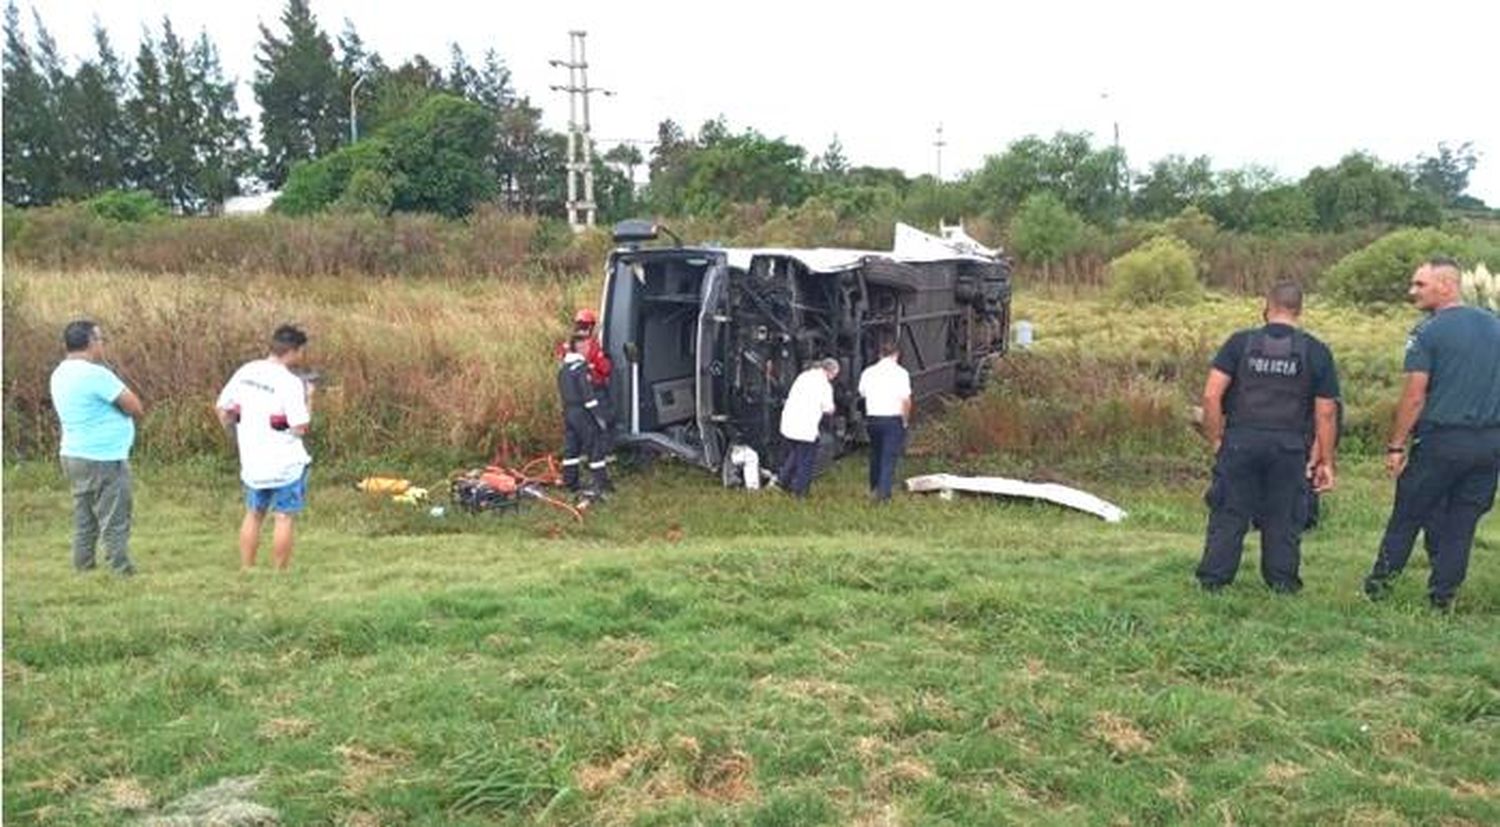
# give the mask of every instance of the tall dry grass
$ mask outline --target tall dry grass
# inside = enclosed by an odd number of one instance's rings
[[[1030,352],[1014,352],[997,363],[986,393],[956,405],[918,437],[923,448],[959,458],[995,454],[1049,461],[1115,454],[1144,460],[1182,455],[1201,465],[1202,442],[1193,429],[1192,409],[1200,400],[1211,359],[1232,332],[1260,324],[1260,299],[1211,293],[1206,300],[1188,307],[1122,307],[1105,300],[1098,291],[1074,288],[1047,290],[1032,288],[1016,297],[1014,316],[1035,323],[1036,345]],[[1391,422],[1402,376],[1402,357],[1406,331],[1419,317],[1415,311],[1402,307],[1371,311],[1329,304],[1315,295],[1309,298],[1302,326],[1327,343],[1335,356],[1345,411],[1343,453],[1378,453]]]
[[[296,219],[278,215],[208,218],[174,218],[138,223],[111,222],[75,206],[5,211],[5,261],[49,270],[112,270],[148,273],[308,276],[345,275],[452,277],[486,277],[579,272],[594,269],[612,244],[603,229],[575,235],[559,223],[484,207],[462,221],[421,214],[387,216],[330,214]]]
[[[576,235],[560,223],[485,207],[463,220],[416,214],[388,216],[328,214],[295,218],[274,215],[219,218],[174,218],[137,224],[110,222],[78,207],[4,211],[6,262],[53,270],[117,270],[152,273],[310,276],[315,275],[391,275],[447,278],[510,276],[520,273],[552,275],[596,272],[612,243],[604,227]],[[1280,278],[1292,278],[1310,287],[1336,260],[1374,239],[1379,231],[1265,236],[1226,232],[1191,222],[1130,222],[1114,230],[1093,232],[1081,248],[1047,267],[1018,263],[1018,280],[1031,285],[1105,286],[1110,261],[1156,234],[1171,230],[1183,236],[1200,254],[1205,285],[1222,290],[1258,293]],[[669,218],[664,221],[688,244],[890,249],[896,213],[839,217],[830,206],[814,201],[795,209],[776,209],[765,203],[733,205],[715,217]],[[984,216],[965,221],[969,234],[990,245],[1007,246],[1006,229]]]
[[[525,449],[547,449],[559,435],[552,346],[567,330],[573,307],[597,302],[597,285],[577,279],[484,280],[464,279],[357,279],[322,276],[293,280],[271,276],[168,276],[96,271],[68,272],[11,267],[4,285],[4,447],[9,457],[50,455],[57,447],[57,426],[48,395],[48,375],[62,354],[61,329],[72,318],[90,317],[108,328],[110,361],[145,400],[149,412],[138,439],[138,456],[172,461],[224,448],[224,438],[210,410],[219,388],[239,363],[264,355],[270,330],[286,320],[304,325],[311,336],[311,361],[331,379],[317,397],[312,445],[315,455],[331,460],[395,459],[440,456],[455,459],[489,454],[504,436]]]

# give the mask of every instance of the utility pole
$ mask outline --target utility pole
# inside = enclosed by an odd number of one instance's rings
[[[552,67],[565,67],[570,71],[567,86],[553,85],[551,90],[569,92],[569,111],[567,201],[568,221],[575,231],[594,226],[596,218],[589,99],[590,92],[598,92],[607,96],[614,95],[611,91],[589,86],[587,76],[587,63],[585,47],[586,31],[572,30],[570,34],[570,60],[550,60]]]
[[[361,74],[355,81],[352,86],[350,92],[350,145],[358,142],[358,119],[357,94],[360,87],[366,80],[369,75]]]
[[[942,172],[942,155],[943,149],[947,144],[944,138],[944,128],[942,123],[939,123],[936,130],[936,139],[933,145],[936,147],[936,178],[939,183],[943,181]]]
[[[1100,98],[1108,108],[1111,116],[1113,136],[1112,181],[1112,191],[1115,197],[1117,209],[1121,210],[1121,219],[1126,211],[1122,195],[1128,200],[1130,189],[1128,165],[1124,164],[1121,152],[1118,107],[1112,103],[1110,91],[1100,93]]]

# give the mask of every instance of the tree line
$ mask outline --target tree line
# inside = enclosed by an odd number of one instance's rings
[[[32,11],[32,36],[28,38],[14,0],[5,9],[3,162],[6,204],[35,207],[86,199],[111,190],[143,190],[177,213],[212,213],[227,198],[257,185],[280,190],[302,167],[353,148],[354,136],[390,141],[405,159],[439,162],[428,182],[360,180],[366,203],[384,186],[394,186],[397,195],[419,194],[384,206],[464,213],[480,200],[494,200],[526,212],[553,213],[562,210],[566,137],[543,127],[540,108],[514,89],[507,66],[492,49],[475,63],[455,43],[443,66],[420,54],[394,66],[366,46],[351,21],[336,38],[322,28],[306,0],[288,0],[276,27],[261,26],[252,85],[260,111],[257,125],[239,111],[233,80],[226,76],[214,44],[205,32],[186,40],[164,16],[157,30],[145,30],[134,60],[122,59],[104,28],[94,27],[94,52],[69,66],[40,16]],[[600,201],[610,207],[631,189],[621,172],[600,162]],[[442,180],[480,180],[472,192]],[[461,135],[444,134],[453,125]]]
[[[121,59],[103,28],[94,30],[94,52],[70,69],[40,18],[33,11],[33,37],[27,38],[13,0],[5,10],[3,179],[7,204],[31,207],[86,199],[111,190],[143,190],[178,213],[211,213],[228,197],[257,184],[283,191],[275,209],[294,215],[330,210],[432,212],[461,217],[483,202],[544,217],[563,214],[566,138],[541,126],[541,109],[514,88],[505,62],[492,49],[473,63],[455,43],[443,66],[419,54],[393,67],[365,44],[350,21],[335,38],[322,29],[306,0],[288,0],[276,27],[261,26],[252,86],[260,112],[257,126],[241,114],[216,49],[205,33],[185,40],[164,17],[157,31],[145,33],[133,61]],[[662,120],[649,156],[627,143],[594,155],[597,199],[605,221],[641,212],[675,216],[715,216],[740,203],[792,210],[816,205],[844,217],[897,217],[929,224],[980,214],[1021,230],[1036,250],[1054,256],[1089,226],[1107,228],[1128,220],[1161,220],[1192,209],[1226,230],[1255,233],[1336,232],[1368,226],[1432,226],[1453,210],[1483,210],[1485,205],[1464,193],[1478,157],[1471,143],[1445,144],[1404,164],[1392,164],[1360,151],[1289,181],[1262,167],[1217,170],[1208,156],[1167,156],[1135,171],[1118,147],[1096,145],[1086,132],[1022,137],[953,182],[849,163],[837,137],[820,154],[749,128],[734,130],[720,117],[690,133],[673,120]],[[639,166],[648,174],[644,188],[633,185]]]

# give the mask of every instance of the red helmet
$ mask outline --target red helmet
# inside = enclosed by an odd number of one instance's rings
[[[582,326],[583,325],[592,326],[597,324],[598,318],[596,313],[591,309],[586,308],[578,311],[575,315],[574,320],[575,324]]]

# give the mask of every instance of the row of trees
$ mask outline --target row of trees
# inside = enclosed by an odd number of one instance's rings
[[[225,76],[216,48],[205,32],[186,42],[165,17],[158,31],[145,33],[133,62],[121,60],[104,29],[95,29],[95,53],[69,68],[40,17],[33,13],[34,37],[27,37],[14,1],[6,6],[3,68],[5,124],[3,144],[6,203],[35,206],[85,198],[109,190],[145,190],[181,213],[207,212],[247,186],[283,187],[297,166],[348,149],[356,129],[361,137],[382,136],[415,117],[431,99],[447,95],[470,104],[486,123],[461,149],[479,161],[477,170],[459,169],[454,175],[482,174],[487,183],[474,194],[526,211],[549,212],[561,210],[565,138],[542,127],[540,109],[515,91],[505,63],[491,50],[475,65],[455,44],[443,68],[421,54],[393,67],[366,46],[351,22],[335,39],[321,28],[306,0],[288,0],[276,29],[261,27],[252,87],[260,110],[257,146],[252,140],[252,123],[238,111],[234,81]],[[604,168],[600,200],[612,208],[630,193],[618,172]],[[466,212],[472,202],[445,203],[442,212]],[[428,114],[426,128],[440,132],[448,125]],[[468,164],[469,159],[453,155],[449,161]]]
[[[763,200],[775,205],[795,206],[810,198],[825,198],[843,214],[889,207],[904,214],[935,219],[984,214],[1008,222],[1033,196],[1043,192],[1078,220],[1105,227],[1126,219],[1161,220],[1195,207],[1225,229],[1250,232],[1339,231],[1370,225],[1432,225],[1441,220],[1444,209],[1485,207],[1482,203],[1463,194],[1478,159],[1471,144],[1447,145],[1404,166],[1390,165],[1366,153],[1351,153],[1332,166],[1315,168],[1299,181],[1285,181],[1263,167],[1217,170],[1209,157],[1168,156],[1127,177],[1126,157],[1115,147],[1094,145],[1087,133],[1060,132],[1049,139],[1028,135],[957,181],[942,183],[925,176],[911,181],[898,170],[848,166],[837,139],[823,154],[809,159],[804,148],[748,130],[732,135],[721,120],[708,122],[692,140],[672,121],[662,123],[651,161],[646,203],[659,212],[673,215],[713,213],[729,203]]]
[[[288,0],[276,28],[261,26],[252,88],[260,109],[257,144],[207,35],[184,41],[165,18],[157,33],[147,33],[129,66],[115,53],[105,31],[95,31],[95,53],[70,71],[38,17],[33,40],[25,37],[14,2],[5,9],[4,160],[6,201],[25,206],[80,199],[110,189],[145,190],[180,212],[204,212],[254,181],[286,190],[277,208],[295,215],[333,208],[375,211],[420,210],[460,216],[485,200],[530,213],[559,216],[563,210],[565,138],[542,127],[540,110],[514,89],[506,64],[491,50],[475,64],[455,45],[442,68],[421,54],[393,67],[366,46],[350,22],[335,39],[320,27],[306,0]],[[596,193],[605,221],[641,210],[672,216],[717,215],[731,205],[762,202],[775,207],[826,206],[841,216],[892,216],[928,223],[982,214],[1007,224],[1020,214],[1052,236],[1066,237],[1073,225],[1108,227],[1128,219],[1159,220],[1193,207],[1224,229],[1249,232],[1340,231],[1368,225],[1436,225],[1445,209],[1484,206],[1463,194],[1477,158],[1472,145],[1445,146],[1401,166],[1358,152],[1291,182],[1264,168],[1215,169],[1209,157],[1168,156],[1134,172],[1118,147],[1096,146],[1086,132],[1023,137],[956,182],[907,177],[901,170],[851,166],[837,138],[820,154],[749,128],[737,132],[716,118],[691,135],[673,120],[662,121],[649,159],[628,143],[596,156]],[[640,165],[647,165],[648,183],[638,200],[632,181]]]
[[[95,30],[95,54],[69,73],[56,45],[38,18],[35,44],[24,38],[17,9],[12,2],[5,11],[3,167],[6,202],[22,205],[42,205],[63,199],[79,199],[111,188],[147,190],[186,211],[198,211],[238,191],[239,180],[254,164],[248,121],[239,115],[233,84],[225,78],[215,46],[204,36],[185,42],[165,19],[158,35],[144,35],[133,65],[127,67],[102,29]]]

